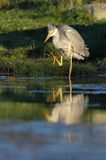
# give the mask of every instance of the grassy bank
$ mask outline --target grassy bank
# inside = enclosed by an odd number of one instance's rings
[[[89,59],[84,63],[75,62],[73,69],[73,74],[85,74],[85,72],[89,74],[93,74],[99,72],[106,72],[100,68],[104,68],[106,65],[105,55],[106,53],[106,25],[105,21],[95,21],[92,16],[87,13],[83,10],[78,8],[71,11],[69,9],[70,1],[62,1],[42,0],[44,1],[38,0],[5,0],[4,3],[0,4],[0,9],[1,7],[0,14],[0,72],[11,72],[17,75],[39,76],[48,75],[67,75],[68,71],[68,61],[61,68],[56,65],[53,66],[52,63],[47,56],[47,54],[57,52],[52,45],[50,40],[47,44],[44,44],[44,40],[46,36],[47,32],[46,27],[48,23],[53,23],[57,25],[62,24],[66,24],[70,25],[79,31],[84,39],[89,48],[91,54]],[[74,5],[77,6],[78,4]]]
[[[68,61],[64,61],[64,65],[61,67],[60,67],[56,64],[53,65],[52,62],[52,60],[48,58],[31,59],[23,60],[5,58],[3,59],[4,58],[0,59],[0,72],[7,73],[13,73],[13,75],[20,76],[55,76],[68,76],[69,68],[69,63]],[[106,72],[106,67],[105,69],[106,63],[106,59],[100,61],[100,60],[93,62],[80,62],[74,61],[73,63],[73,67],[72,76],[88,76],[100,74],[105,74]]]

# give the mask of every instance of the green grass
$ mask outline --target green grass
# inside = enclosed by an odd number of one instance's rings
[[[91,64],[75,63],[75,67],[73,69],[73,74],[84,74],[88,72],[88,71],[94,73],[96,69],[97,65],[93,64],[96,59],[100,59],[100,61],[105,58],[106,48],[106,21],[96,21],[87,13],[83,10],[76,8],[69,12],[69,1],[64,1],[66,0],[61,1],[43,0],[44,1],[38,0],[2,0],[0,3],[0,9],[1,7],[0,14],[0,72],[12,72],[18,75],[35,75],[39,76],[48,75],[67,75],[68,71],[68,67],[67,63],[61,68],[56,65],[53,66],[48,58],[41,59],[48,56],[46,54],[58,52],[54,48],[50,41],[46,44],[44,44],[44,40],[46,36],[47,32],[46,27],[48,23],[53,23],[57,25],[65,23],[77,29],[84,39],[89,48],[91,54],[88,62],[92,60]]]
[[[10,58],[2,57],[1,55],[0,60],[0,72],[11,73],[12,73],[17,76],[38,76],[36,77],[43,76],[68,76],[69,68],[69,63],[68,61],[64,61],[64,63],[62,67],[60,67],[56,64],[53,65],[52,62],[52,60],[48,58],[30,59],[20,60],[13,56]],[[106,63],[106,59],[105,59],[99,62],[75,62],[74,60],[73,65],[72,77],[73,76],[89,76],[96,75],[100,73],[106,74],[106,67],[105,69]]]

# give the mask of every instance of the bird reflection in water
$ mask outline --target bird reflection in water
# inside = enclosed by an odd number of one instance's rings
[[[81,118],[84,113],[89,100],[88,97],[89,96],[84,96],[84,94],[72,94],[72,84],[70,80],[70,91],[68,95],[63,95],[63,91],[62,87],[57,90],[59,91],[53,92],[53,96],[50,100],[53,102],[55,102],[58,97],[60,97],[60,102],[55,104],[54,108],[52,109],[52,113],[50,114],[47,112],[46,111],[45,116],[47,120],[47,121],[56,123],[57,122],[62,122],[68,125],[71,124],[76,124],[80,122]]]

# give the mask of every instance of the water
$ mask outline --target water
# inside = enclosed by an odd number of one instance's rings
[[[40,160],[105,160],[106,158],[106,85],[104,77],[96,77],[97,80],[85,77],[83,78],[73,78],[69,88],[69,86],[67,78],[47,77],[49,78],[16,78],[18,79],[12,78],[2,77],[0,80],[0,160],[31,160],[35,159]]]

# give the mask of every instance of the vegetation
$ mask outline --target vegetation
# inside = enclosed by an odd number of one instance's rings
[[[48,23],[53,23],[57,25],[65,23],[72,26],[79,31],[85,40],[89,48],[91,55],[88,60],[88,64],[84,63],[76,62],[74,64],[73,70],[73,74],[95,74],[99,72],[106,72],[99,68],[105,68],[106,64],[105,54],[106,50],[106,22],[101,20],[102,21],[97,21],[92,18],[92,16],[85,11],[78,7],[86,3],[90,3],[91,1],[87,1],[81,0],[81,4],[77,4],[78,0],[73,1],[73,9],[69,10],[72,3],[70,0],[53,0],[55,1],[49,0],[0,0],[0,9],[1,7],[0,14],[0,72],[11,72],[17,75],[37,76],[52,75],[67,75],[68,71],[68,64],[65,62],[63,67],[61,68],[56,65],[52,66],[50,58],[48,58],[47,54],[57,52],[53,47],[51,43],[44,44],[44,40],[47,33],[46,27]]]
[[[13,120],[11,119],[18,120],[42,120],[46,119],[46,113],[47,113],[51,114],[52,110],[54,107],[59,105],[59,102],[61,105],[60,99],[60,95],[58,91],[60,90],[62,91],[63,101],[64,103],[64,100],[69,100],[65,97],[69,96],[68,78],[59,78],[54,77],[54,79],[52,78],[18,78],[14,81],[11,82],[9,79],[5,79],[5,81],[0,81],[1,86],[0,91],[0,119],[4,119]],[[95,88],[97,83],[98,84],[102,84],[101,88],[102,87],[104,86],[105,80],[103,77],[94,77],[94,75],[91,79],[91,77],[87,77],[85,81],[85,77],[74,77],[72,80],[72,84],[87,84],[95,84]],[[89,116],[89,109],[95,109],[95,107],[97,107],[96,109],[99,107],[95,105],[89,108],[91,104],[92,100],[98,102],[100,102],[103,104],[100,109],[104,109],[105,105],[105,94],[103,95],[99,96],[101,95],[94,95],[94,97],[89,96],[90,100],[90,103],[86,111],[83,118],[85,118]],[[79,92],[79,94],[83,94],[85,90],[81,91],[80,89],[76,90],[73,85],[73,91],[80,91]],[[90,91],[88,88],[86,91]],[[102,96],[102,103],[101,101],[101,96]],[[75,96],[75,92],[73,92],[74,94]]]

